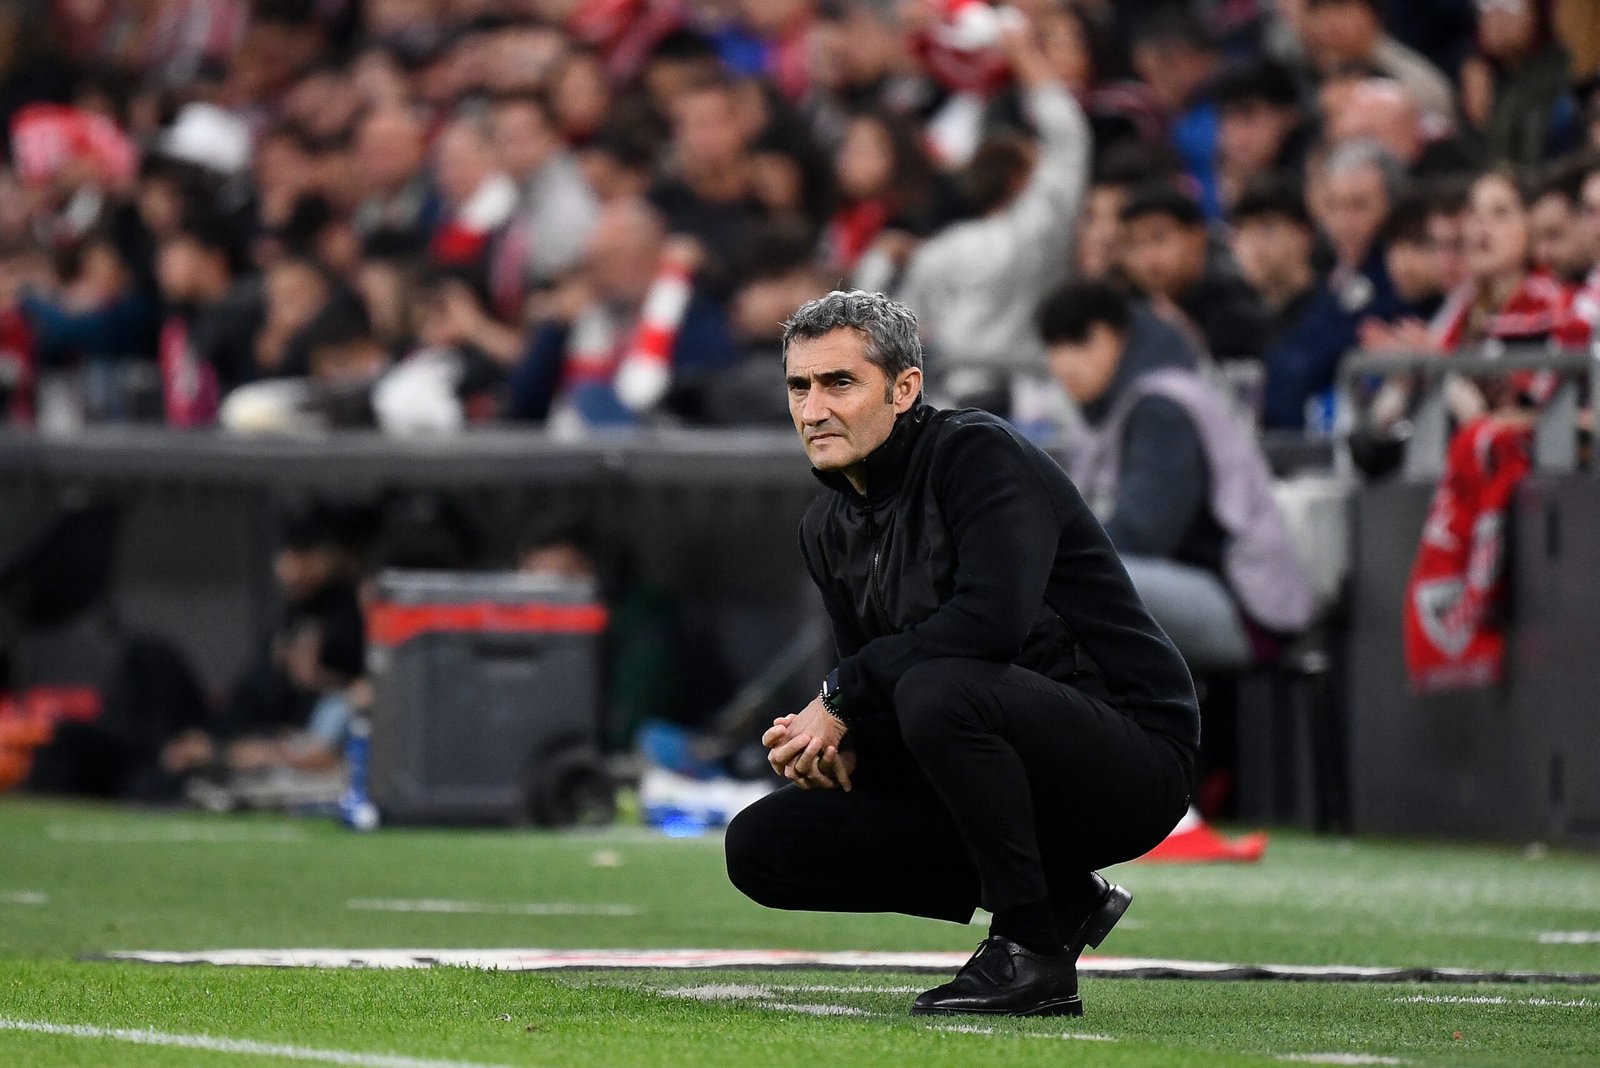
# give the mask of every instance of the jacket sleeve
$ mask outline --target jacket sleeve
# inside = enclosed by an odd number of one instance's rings
[[[1044,235],[1070,235],[1074,230],[1088,179],[1092,140],[1086,117],[1073,94],[1058,82],[1025,89],[1024,105],[1039,134],[1039,159],[1026,186],[1002,217],[1008,230],[1035,243],[1045,239]]]
[[[1041,476],[1004,428],[979,424],[954,430],[933,459],[932,486],[954,545],[956,564],[953,594],[927,618],[899,632],[874,639],[841,660],[836,671],[847,712],[861,699],[874,707],[889,707],[896,684],[907,670],[926,660],[959,657],[1007,663],[1020,653],[1043,599],[1060,541],[1061,519]]]

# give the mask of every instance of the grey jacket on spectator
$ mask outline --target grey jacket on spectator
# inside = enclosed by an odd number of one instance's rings
[[[1085,497],[1110,530],[1118,513],[1138,503],[1127,501],[1122,491],[1128,458],[1147,446],[1159,450],[1175,445],[1170,434],[1165,441],[1143,442],[1134,440],[1132,417],[1141,404],[1158,398],[1182,411],[1199,443],[1205,470],[1194,475],[1193,482],[1204,482],[1206,508],[1224,536],[1220,573],[1244,612],[1256,623],[1278,633],[1295,633],[1307,627],[1315,610],[1315,595],[1272,494],[1272,476],[1260,447],[1246,429],[1237,422],[1216,392],[1195,372],[1170,364],[1153,368],[1147,360],[1130,363],[1131,343],[1105,400],[1109,405],[1102,420],[1083,431],[1071,449],[1068,470]]]
[[[1086,118],[1071,93],[1057,83],[1027,90],[1024,100],[1039,137],[1039,159],[1027,184],[1012,204],[989,216],[956,224],[928,241],[913,255],[897,297],[915,310],[934,357],[930,369],[939,380],[946,378],[948,364],[989,366],[1000,372],[1044,366],[1044,351],[1033,320],[1042,298],[1066,278],[1075,226],[1087,182],[1092,144]]]

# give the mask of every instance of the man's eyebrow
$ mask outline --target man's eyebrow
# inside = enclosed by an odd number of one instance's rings
[[[792,387],[798,387],[806,385],[813,379],[823,385],[854,381],[857,377],[854,372],[848,369],[841,368],[832,370],[814,372],[809,376],[797,374],[792,374],[786,377],[786,384]]]

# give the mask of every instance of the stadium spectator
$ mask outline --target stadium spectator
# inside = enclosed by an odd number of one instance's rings
[[[1180,169],[1177,160],[1164,158],[1164,151],[1139,142],[1124,141],[1110,147],[1096,158],[1078,225],[1074,249],[1074,267],[1077,277],[1088,281],[1120,276],[1124,236],[1120,215],[1133,189],[1150,184],[1175,178]]]
[[[1192,333],[1203,352],[1218,360],[1259,360],[1266,346],[1269,329],[1267,313],[1259,297],[1224,258],[1213,255],[1208,230],[1197,202],[1171,185],[1159,184],[1138,189],[1119,213],[1126,237],[1123,265],[1129,279],[1157,311]]]
[[[1399,302],[1405,306],[1405,314],[1419,322],[1426,322],[1435,314],[1449,288],[1441,268],[1441,261],[1434,251],[1429,231],[1429,222],[1432,211],[1425,193],[1410,193],[1398,200],[1390,211],[1379,236],[1379,242],[1384,251],[1384,262]]]
[[[670,233],[692,237],[702,249],[701,281],[721,300],[731,291],[731,265],[762,211],[755,197],[750,144],[757,131],[745,127],[732,82],[717,79],[685,88],[677,96],[671,113],[673,146],[675,153],[673,173],[650,189],[649,198],[664,220]]]
[[[1481,174],[1471,185],[1464,232],[1466,280],[1450,292],[1420,339],[1408,331],[1386,337],[1377,333],[1367,339],[1370,347],[1424,348],[1447,354],[1487,343],[1545,343],[1564,348],[1586,347],[1591,329],[1575,306],[1573,291],[1533,265],[1532,234],[1527,201],[1518,180],[1508,171],[1492,170]],[[1547,375],[1518,372],[1501,379],[1450,378],[1444,395],[1456,424],[1462,428],[1488,414],[1527,412],[1548,400],[1555,382]],[[1368,433],[1379,438],[1397,424],[1415,399],[1412,382],[1396,379],[1386,383],[1371,406]]]
[[[599,203],[644,198],[653,183],[654,149],[654,136],[642,123],[633,126],[613,125],[606,127],[577,154],[584,182]]]
[[[1466,281],[1467,273],[1465,258],[1464,231],[1470,185],[1470,179],[1456,179],[1429,184],[1423,191],[1429,207],[1427,223],[1430,246],[1433,250],[1445,293],[1452,291]]]
[[[493,140],[501,168],[516,183],[518,198],[514,215],[495,239],[489,261],[488,282],[495,312],[506,321],[519,321],[525,295],[577,267],[596,212],[595,199],[575,159],[562,140],[549,98],[534,93],[499,98],[492,106],[490,120]]]
[[[1078,5],[1043,5],[1034,15],[1040,47],[1052,71],[1079,101],[1087,116],[1096,154],[1128,140],[1157,145],[1164,141],[1166,130],[1162,111],[1149,87],[1131,76],[1131,61],[1106,10]],[[991,121],[1017,123],[1020,119],[1020,106],[1013,86],[1001,91],[990,106]]]
[[[833,178],[840,202],[823,236],[822,248],[825,264],[847,277],[871,249],[893,261],[889,268],[877,267],[877,273],[892,279],[904,266],[913,238],[926,237],[950,214],[949,199],[909,120],[883,111],[867,111],[850,117],[833,158]],[[880,242],[880,238],[903,234],[898,240]]]
[[[238,374],[236,381],[245,381],[266,377],[303,375],[306,371],[307,359],[301,333],[334,296],[334,289],[326,271],[314,259],[297,255],[279,260],[263,273],[264,314],[252,348],[254,361],[249,374]]]
[[[1281,65],[1264,61],[1225,73],[1218,81],[1213,93],[1219,112],[1217,167],[1219,202],[1230,209],[1250,182],[1275,171],[1296,174],[1302,169],[1311,134],[1300,105],[1300,95],[1291,72]]]
[[[1222,218],[1215,170],[1220,116],[1210,90],[1220,68],[1220,57],[1210,32],[1198,18],[1181,7],[1166,7],[1136,26],[1131,59],[1141,80],[1147,84],[1170,125],[1169,142],[1183,162],[1184,170],[1200,186],[1200,204],[1208,218]]]
[[[1532,258],[1535,265],[1566,285],[1581,285],[1600,256],[1600,249],[1590,228],[1583,223],[1581,207],[1585,170],[1591,161],[1579,159],[1550,169],[1535,190],[1529,212],[1532,235]]]
[[[486,121],[476,116],[455,118],[443,128],[435,138],[432,169],[442,204],[441,217],[429,240],[429,260],[437,266],[469,269],[476,275],[485,274],[491,236],[507,224],[518,203],[518,186],[501,169]]]
[[[661,404],[672,387],[688,388],[694,381],[726,368],[737,360],[723,311],[691,285],[699,249],[692,241],[669,239],[660,215],[645,201],[621,201],[603,205],[591,236],[584,270],[541,300],[524,354],[511,373],[508,415],[521,420],[552,421],[558,427],[634,425]]]
[[[1324,77],[1350,64],[1363,64],[1402,84],[1425,116],[1441,132],[1452,124],[1456,106],[1450,81],[1425,58],[1387,34],[1377,0],[1308,0],[1302,45],[1313,68]]]
[[[151,294],[142,289],[121,248],[108,232],[91,232],[70,252],[59,289],[30,288],[21,298],[20,309],[27,322],[39,371],[76,367],[84,375],[84,416],[91,420],[126,419],[138,413],[130,408],[133,394],[140,391],[140,382],[148,379],[159,311]]]
[[[283,612],[266,646],[232,688],[217,733],[222,764],[230,770],[258,769],[275,765],[328,766],[339,759],[347,717],[336,698],[364,674],[364,625],[357,597],[359,554],[367,530],[359,509],[314,502],[294,509],[285,517],[272,570],[283,599]]]
[[[1000,135],[986,141],[965,170],[966,193],[980,217],[952,225],[921,246],[912,257],[899,292],[900,299],[914,309],[930,347],[932,389],[987,408],[1008,409],[1011,372],[1042,366],[1042,351],[1033,320],[1039,299],[1069,270],[1069,251],[1088,176],[1089,132],[1081,107],[1050,71],[1036,41],[1026,29],[1009,30],[1003,39],[1013,71],[1024,89],[1029,115],[1038,131],[1038,149],[1017,135]]]
[[[1378,241],[1379,232],[1395,198],[1402,175],[1397,161],[1376,143],[1357,141],[1333,151],[1322,164],[1320,225],[1333,251],[1334,266],[1319,282],[1315,297],[1299,319],[1264,356],[1266,374],[1262,420],[1266,428],[1297,429],[1306,427],[1308,407],[1322,413],[1342,357],[1357,345],[1358,330],[1364,321],[1389,322],[1401,312]],[[1320,414],[1311,424],[1324,433],[1330,429],[1330,420]]]
[[[1332,97],[1326,113],[1326,131],[1329,144],[1335,147],[1355,141],[1370,140],[1382,146],[1401,163],[1412,178],[1426,178],[1475,171],[1477,153],[1458,137],[1430,133],[1427,129],[1426,117],[1418,108],[1411,92],[1400,82],[1386,78],[1359,77],[1349,82],[1346,91]]]
[[[263,373],[252,356],[266,309],[260,284],[253,279],[237,277],[235,267],[236,251],[230,248],[225,231],[216,223],[194,225],[171,233],[158,247],[157,274],[161,297],[167,312],[160,341],[162,351],[175,350],[167,359],[207,368],[223,393]]]
[[[1574,301],[1574,312],[1590,325],[1591,337],[1600,337],[1600,162],[1587,166],[1581,187],[1581,222],[1587,232],[1589,242],[1596,253],[1594,264]]]
[[[1270,471],[1258,444],[1232,413],[1227,402],[1195,372],[1195,353],[1160,317],[1134,305],[1105,283],[1076,283],[1054,293],[1040,309],[1040,327],[1049,349],[1052,372],[1081,410],[1088,430],[1069,446],[1067,468],[1104,525],[1144,602],[1195,671],[1239,669],[1271,656],[1274,636],[1295,634],[1311,621],[1313,594],[1272,497]]]
[[[1244,278],[1260,296],[1270,317],[1268,344],[1273,344],[1296,325],[1314,298],[1318,279],[1313,259],[1316,234],[1297,183],[1287,176],[1267,176],[1244,188],[1230,212],[1229,246]]]
[[[1479,51],[1463,63],[1461,71],[1461,112],[1484,139],[1491,160],[1531,166],[1578,144],[1578,113],[1571,95],[1570,56],[1552,30],[1552,0],[1496,0],[1480,4],[1477,32]]]
[[[424,131],[417,119],[403,108],[393,107],[369,113],[355,129],[355,162],[363,188],[368,191],[357,207],[355,224],[364,244],[385,243],[390,247],[418,253],[427,247],[440,213],[440,204],[423,171],[426,155]]]

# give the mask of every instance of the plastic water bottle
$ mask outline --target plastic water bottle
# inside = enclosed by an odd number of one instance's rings
[[[338,815],[341,822],[351,829],[364,832],[374,830],[379,825],[379,813],[368,792],[368,780],[371,722],[364,716],[355,716],[350,724],[345,753],[349,780],[347,788],[338,805]]]

